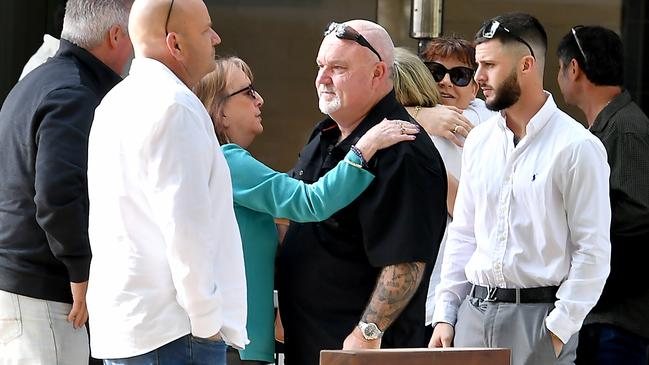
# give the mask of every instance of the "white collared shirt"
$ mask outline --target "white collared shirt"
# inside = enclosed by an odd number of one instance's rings
[[[220,332],[227,342],[237,347],[246,345],[246,287],[241,240],[234,214],[229,170],[216,138],[209,115],[197,97],[162,63],[148,58],[135,58],[129,76],[108,93],[96,111],[89,142],[88,182],[90,203],[89,234],[93,254],[87,299],[91,325],[91,347],[93,356],[99,358],[122,358],[146,353],[187,334],[206,338]]]
[[[609,169],[605,150],[601,142],[577,122],[557,108],[550,93],[546,93],[547,101],[527,125],[525,137],[514,147],[512,131],[508,129],[501,113],[473,129],[466,141],[462,161],[462,173],[454,213],[454,219],[450,226],[442,266],[442,279],[437,291],[433,322],[455,323],[459,304],[469,292],[471,283],[486,286],[505,288],[521,288],[559,286],[555,308],[546,319],[546,326],[565,343],[580,328],[584,318],[598,300],[609,272],[610,256],[609,228],[611,215],[608,193]]]

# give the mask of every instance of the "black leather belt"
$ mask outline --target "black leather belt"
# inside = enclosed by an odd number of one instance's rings
[[[473,285],[472,289],[469,295],[474,298],[482,299],[487,302],[523,303],[553,303],[557,300],[556,295],[559,288],[555,286],[549,287],[542,287],[515,289],[511,288],[494,288],[477,285]]]

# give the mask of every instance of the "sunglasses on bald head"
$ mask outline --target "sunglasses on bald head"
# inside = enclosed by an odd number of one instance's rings
[[[378,57],[379,61],[383,61],[381,57],[377,50],[357,31],[352,27],[342,23],[331,22],[327,27],[324,32],[324,37],[332,33],[339,39],[350,40],[355,42],[369,49]]]
[[[450,80],[454,85],[461,87],[465,87],[472,81],[475,71],[468,67],[459,66],[448,69],[443,65],[437,62],[425,62],[425,64],[431,73],[433,78],[436,82],[441,82],[444,78],[446,74],[449,74]]]
[[[491,39],[499,32],[504,35],[506,35],[526,45],[530,52],[532,57],[536,58],[535,57],[533,50],[529,43],[519,36],[515,34],[507,28],[502,25],[499,21],[495,20],[491,20],[484,25],[480,33],[482,37],[487,39]]]

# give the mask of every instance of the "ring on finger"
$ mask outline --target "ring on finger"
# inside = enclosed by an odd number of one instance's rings
[[[455,134],[458,132],[459,128],[461,128],[461,126],[457,124],[456,124],[452,132]]]
[[[401,135],[405,134],[405,130],[406,131],[404,127],[403,128],[403,124],[400,129],[400,131]]]

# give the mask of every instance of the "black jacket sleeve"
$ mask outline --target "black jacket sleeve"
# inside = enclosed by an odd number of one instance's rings
[[[45,232],[52,254],[66,266],[71,282],[87,281],[91,256],[88,235],[88,205],[86,173],[87,169],[87,159],[88,137],[98,99],[88,88],[80,87],[55,90],[46,97],[35,114],[34,118],[41,121],[35,132],[35,190],[36,220]]]

